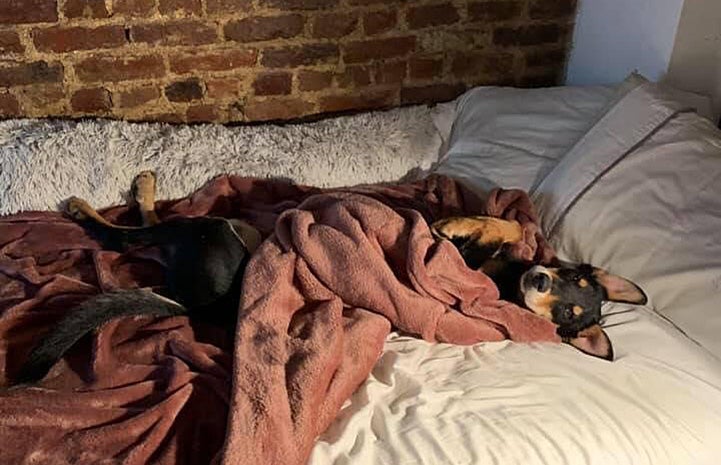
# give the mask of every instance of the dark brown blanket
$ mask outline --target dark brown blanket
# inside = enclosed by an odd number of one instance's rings
[[[482,213],[486,206],[447,177],[435,177],[413,184],[359,188],[322,196],[318,190],[275,182],[221,176],[188,199],[160,204],[161,220],[176,215],[216,215],[245,219],[273,238],[265,242],[248,267],[233,358],[233,342],[222,330],[189,322],[186,317],[121,319],[108,324],[94,338],[86,338],[37,388],[0,391],[0,463],[128,463],[203,463],[304,464],[315,439],[333,419],[341,405],[369,373],[392,326],[427,339],[463,343],[510,338],[523,341],[557,341],[552,324],[497,299],[497,292],[485,275],[466,269],[451,244],[434,244],[425,222],[452,215]],[[35,341],[72,306],[96,292],[136,286],[161,285],[164,265],[154,249],[143,249],[124,254],[104,251],[79,226],[55,213],[25,213],[0,220],[0,382],[15,374]],[[494,193],[489,200],[489,214],[519,219],[525,226],[526,240],[516,253],[541,260],[552,253],[537,233],[532,209],[525,194],[507,191]],[[114,221],[129,223],[135,221],[125,208],[114,208],[104,215]]]

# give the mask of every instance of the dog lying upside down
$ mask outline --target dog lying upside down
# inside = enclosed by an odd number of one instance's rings
[[[151,172],[143,172],[135,179],[131,191],[143,219],[143,227],[123,227],[110,224],[85,202],[79,199],[71,199],[67,205],[67,213],[85,225],[106,247],[121,250],[140,245],[158,245],[168,261],[167,295],[162,296],[147,289],[127,290],[105,293],[89,299],[74,309],[49,332],[32,351],[17,380],[24,383],[37,381],[46,375],[49,370],[82,336],[115,318],[142,314],[161,316],[185,314],[192,318],[208,321],[232,329],[235,323],[243,274],[250,255],[260,243],[260,234],[245,222],[212,217],[202,217],[175,219],[160,223],[154,212],[155,178]],[[602,300],[618,300],[636,303],[646,302],[639,288],[628,281],[585,265],[565,265],[552,268],[535,267],[511,260],[504,252],[511,243],[520,240],[520,226],[516,223],[488,217],[448,218],[434,224],[431,231],[440,239],[449,239],[455,244],[470,267],[483,269],[497,284],[504,299],[516,302],[557,324],[559,333],[571,344],[588,353],[609,359],[613,357],[610,342],[598,325]]]

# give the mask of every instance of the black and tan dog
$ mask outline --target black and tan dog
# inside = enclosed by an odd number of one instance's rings
[[[502,299],[516,303],[555,323],[560,337],[566,342],[586,353],[609,360],[613,360],[613,349],[609,338],[600,326],[602,301],[610,301],[644,305],[648,301],[644,293],[637,285],[628,280],[587,264],[575,264],[556,260],[552,265],[547,267],[515,260],[509,252],[511,246],[523,239],[520,223],[489,217],[478,216],[449,218],[434,223],[430,229],[437,238],[450,240],[458,249],[469,267],[483,270],[498,286]]]
[[[212,217],[182,218],[159,222],[154,210],[155,192],[155,174],[149,171],[139,174],[133,181],[131,192],[142,218],[143,227],[124,227],[109,223],[83,200],[74,197],[67,202],[66,213],[78,221],[107,248],[123,251],[136,246],[158,246],[165,257],[167,268],[165,296],[146,289],[125,290],[103,293],[87,300],[71,311],[51,329],[32,351],[15,383],[32,383],[44,377],[50,369],[81,337],[115,318],[139,315],[167,316],[184,315],[232,329],[235,324],[244,269],[251,254],[260,244],[261,238],[259,232],[243,221]]]

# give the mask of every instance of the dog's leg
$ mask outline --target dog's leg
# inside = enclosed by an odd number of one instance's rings
[[[140,173],[133,179],[131,186],[131,190],[132,198],[137,205],[139,211],[142,219],[142,226],[145,227],[154,225],[160,223],[155,210],[156,176],[153,171],[148,170]]]

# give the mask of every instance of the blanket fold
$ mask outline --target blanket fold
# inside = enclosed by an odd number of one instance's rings
[[[328,427],[352,392],[365,380],[381,352],[391,328],[429,340],[461,344],[502,340],[559,342],[553,324],[508,302],[499,301],[497,288],[484,273],[468,269],[452,243],[434,241],[427,223],[450,215],[487,213],[519,221],[524,226],[524,242],[513,251],[522,259],[545,261],[554,254],[538,232],[536,216],[525,192],[498,190],[482,203],[450,178],[435,176],[413,184],[372,186],[326,191],[276,182],[221,176],[187,199],[159,203],[159,217],[214,215],[246,219],[268,236],[247,267],[234,339],[220,329],[189,322],[184,316],[163,319],[133,318],[113,321],[91,338],[83,341],[53,370],[39,388],[0,391],[0,439],[17,447],[0,448],[1,463],[200,463],[305,464],[317,436]],[[110,289],[161,284],[164,264],[153,249],[139,249],[123,254],[102,250],[79,226],[55,213],[28,213],[0,219],[0,372],[3,381],[16,372],[32,345],[69,307],[94,293]],[[124,223],[134,221],[125,207],[103,212],[108,219]]]

